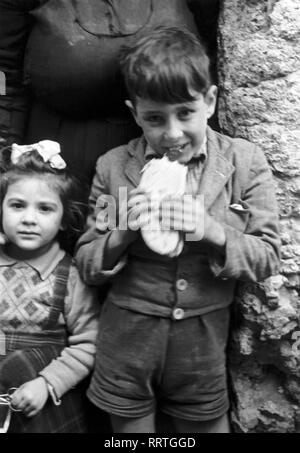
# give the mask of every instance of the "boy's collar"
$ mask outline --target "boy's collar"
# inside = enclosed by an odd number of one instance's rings
[[[65,252],[60,248],[58,242],[55,242],[49,250],[43,255],[40,257],[22,261],[34,269],[38,272],[42,280],[46,280],[53,271],[64,256]],[[4,247],[0,245],[0,267],[9,266],[13,266],[19,262],[23,262],[12,258],[5,254]]]

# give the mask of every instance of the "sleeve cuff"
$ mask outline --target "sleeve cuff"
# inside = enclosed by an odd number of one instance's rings
[[[233,259],[234,253],[234,247],[236,247],[238,231],[232,228],[225,224],[223,224],[224,229],[226,237],[225,248],[224,253],[221,253],[214,249],[210,255],[209,260],[210,268],[214,275],[219,278],[226,280],[233,277],[231,273],[231,264]]]
[[[58,397],[54,387],[48,381],[43,375],[40,375],[44,380],[46,383],[49,395],[50,396],[52,401],[55,406],[60,406],[62,402],[60,398]]]
[[[114,276],[120,272],[125,266],[127,263],[127,255],[124,255],[114,267],[113,269],[107,270],[103,270],[101,271],[101,275],[106,278],[109,278]]]

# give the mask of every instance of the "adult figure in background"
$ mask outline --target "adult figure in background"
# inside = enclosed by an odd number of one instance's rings
[[[0,144],[4,146],[13,143],[33,143],[45,139],[51,139],[60,142],[63,156],[72,172],[90,184],[96,159],[107,150],[124,143],[140,134],[124,104],[125,95],[118,71],[118,55],[120,47],[145,29],[160,24],[184,25],[192,30],[196,29],[192,14],[185,0],[0,0],[0,70],[6,74],[7,90],[6,96],[0,96]],[[191,6],[194,10],[203,1],[191,0]]]

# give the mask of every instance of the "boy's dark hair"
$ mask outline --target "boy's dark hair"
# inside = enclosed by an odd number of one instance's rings
[[[173,104],[177,103],[188,102],[195,100],[194,92],[205,94],[211,85],[210,62],[203,44],[196,35],[183,28],[160,26],[147,31],[136,41],[122,48],[120,59],[121,68],[130,99],[134,104],[137,97]]]
[[[58,233],[58,241],[62,243],[67,251],[71,252],[75,242],[82,233],[84,229],[87,207],[86,199],[87,193],[79,182],[74,176],[70,175],[66,169],[60,170],[51,167],[49,163],[45,163],[43,159],[37,151],[33,151],[21,155],[17,164],[11,163],[11,148],[4,148],[0,154],[0,232],[2,229],[2,204],[8,189],[9,185],[17,181],[22,178],[37,177],[48,183],[50,187],[58,193],[63,206],[63,215],[62,224],[64,229]]]

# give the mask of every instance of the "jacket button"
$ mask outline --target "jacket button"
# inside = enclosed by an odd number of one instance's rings
[[[185,291],[186,290],[188,286],[188,282],[184,279],[179,279],[178,281],[177,279],[176,286],[177,290],[181,291]]]
[[[172,313],[172,316],[174,320],[180,320],[184,318],[185,314],[184,310],[179,308],[175,309],[174,309]]]

